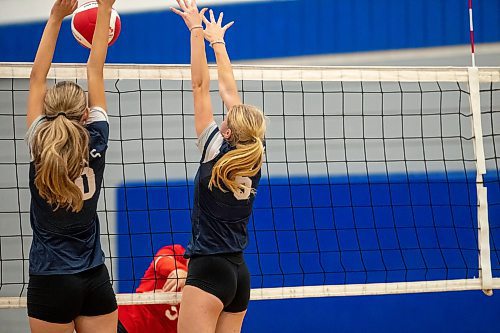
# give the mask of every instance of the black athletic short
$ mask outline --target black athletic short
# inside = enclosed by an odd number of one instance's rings
[[[199,288],[219,298],[222,302],[224,306],[223,311],[227,312],[236,313],[244,311],[247,309],[250,297],[250,275],[242,253],[237,253],[233,254],[227,254],[200,256],[192,257],[189,262],[186,284]]]
[[[116,310],[117,306],[115,295],[110,282],[108,271],[105,265],[101,265],[94,268],[75,274],[53,275],[30,275],[27,294],[27,300],[28,316],[34,318],[53,323],[69,323],[79,316],[94,316],[108,314]]]

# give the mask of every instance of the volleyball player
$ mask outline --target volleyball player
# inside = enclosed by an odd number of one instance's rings
[[[76,0],[56,0],[42,36],[31,72],[27,116],[28,131],[26,136],[31,156],[29,183],[31,195],[30,219],[33,235],[29,261],[30,276],[27,295],[27,306],[31,332],[55,333],[76,332],[81,333],[116,332],[117,322],[117,304],[104,261],[104,254],[101,248],[98,217],[96,211],[104,171],[109,129],[104,88],[103,68],[107,52],[110,15],[114,0],[99,0],[96,28],[87,66],[88,92],[88,101],[82,88],[73,82],[61,82],[47,89],[46,79],[52,60],[62,20],[76,9],[78,4]]]
[[[144,275],[139,286],[136,291],[137,293],[156,292],[181,292],[186,282],[188,260],[183,257],[185,250],[181,245],[176,244],[162,247],[156,254],[153,260]],[[119,320],[118,329],[118,333],[140,333],[144,332],[153,333],[173,333],[177,332],[177,321],[179,313],[179,305],[161,304],[148,304],[146,305],[122,305],[118,307]]]
[[[248,244],[247,224],[251,213],[256,191],[261,175],[264,147],[265,119],[261,111],[254,107],[242,104],[239,95],[224,40],[224,34],[233,22],[222,27],[222,12],[217,22],[211,10],[209,22],[204,16],[206,9],[199,12],[195,1],[177,0],[180,9],[171,8],[174,12],[182,17],[191,33],[191,69],[194,100],[195,124],[199,148],[202,156],[195,182],[194,204],[192,214],[192,236],[185,255],[191,258],[188,267],[188,275],[182,298],[178,327],[180,333],[227,332],[239,332],[247,309],[250,293],[250,275],[242,253]],[[216,54],[220,96],[229,112],[219,128],[214,121],[209,90],[210,79],[205,50],[205,37]],[[202,19],[206,26],[203,31]]]

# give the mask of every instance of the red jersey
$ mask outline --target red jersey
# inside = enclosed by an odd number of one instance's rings
[[[159,304],[152,304],[150,305],[125,305],[119,306],[118,311],[119,319],[128,333],[140,333],[144,332],[151,333],[173,333],[177,332],[177,322],[179,311],[179,305]],[[137,293],[150,292],[162,288],[171,272],[176,269],[187,270],[187,261],[183,256],[185,249],[180,245],[170,245],[162,248],[157,252],[154,259],[146,271],[139,286],[136,290]]]

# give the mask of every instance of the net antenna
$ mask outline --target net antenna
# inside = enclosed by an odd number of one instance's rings
[[[485,294],[489,296],[493,296],[492,283],[492,275],[490,261],[489,262],[490,254],[488,212],[487,190],[484,184],[483,177],[486,173],[486,166],[484,154],[483,135],[481,120],[480,95],[480,89],[478,77],[478,70],[476,66],[473,19],[473,9],[472,0],[468,0],[468,6],[470,29],[470,34],[471,56],[472,66],[469,71],[470,100],[473,123],[473,130],[474,146],[477,162],[477,175],[476,179],[478,212],[477,213],[479,231],[478,240],[480,252],[479,259],[479,272],[482,283],[482,289]]]
[[[471,53],[472,67],[476,67],[475,58],[475,50],[474,37],[473,18],[473,13],[472,0],[469,0],[468,5],[469,18],[470,28],[470,37]]]

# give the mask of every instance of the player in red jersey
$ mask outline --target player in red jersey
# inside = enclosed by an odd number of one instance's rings
[[[183,257],[185,250],[182,246],[177,244],[163,247],[156,254],[153,260],[144,275],[139,286],[136,290],[137,293],[153,292],[169,292],[182,291],[186,281],[188,260]],[[141,332],[156,333],[172,333],[177,332],[177,321],[179,310],[179,305],[161,304],[151,304],[149,305],[124,305],[118,307],[119,322],[118,329],[118,333],[137,333]]]

